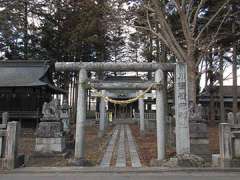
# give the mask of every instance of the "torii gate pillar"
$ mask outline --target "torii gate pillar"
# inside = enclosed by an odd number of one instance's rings
[[[79,79],[78,90],[77,109],[76,130],[75,143],[75,150],[74,159],[78,165],[83,165],[84,161],[84,127],[86,120],[86,90],[85,84],[87,80],[87,72],[85,69],[81,69],[79,72]]]
[[[100,107],[100,114],[99,127],[99,131],[98,135],[99,137],[103,137],[105,133],[106,123],[107,120],[105,119],[107,118],[106,115],[106,103],[104,98],[102,97],[101,96]],[[105,90],[103,90],[101,91],[104,96],[105,94]]]
[[[140,133],[143,137],[145,134],[145,126],[144,111],[144,97],[140,97],[138,101],[139,105],[139,109],[140,121]],[[140,92],[141,95],[143,92],[142,90],[138,92]]]
[[[160,161],[165,159],[166,150],[165,143],[165,110],[164,108],[165,104],[164,100],[165,100],[163,91],[160,86],[159,88],[156,89],[156,121],[157,139],[157,160],[161,160]],[[155,81],[157,84],[164,83],[164,74],[162,70],[160,69],[155,72]]]

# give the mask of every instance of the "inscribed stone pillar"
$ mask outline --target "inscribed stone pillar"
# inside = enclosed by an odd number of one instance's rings
[[[84,126],[86,119],[86,92],[85,94],[86,89],[85,84],[86,86],[87,76],[87,72],[85,69],[81,69],[79,72],[79,78],[78,91],[77,110],[76,130],[75,145],[75,154],[74,156],[75,160],[79,160],[84,159]]]
[[[160,87],[156,88],[156,121],[157,139],[157,159],[160,160],[164,160],[165,158],[165,117],[164,100],[165,100],[163,91]],[[164,75],[163,71],[159,69],[155,73],[155,82],[158,84],[163,83],[164,79]]]
[[[144,112],[144,97],[140,97],[138,103],[139,101],[139,108],[140,122],[140,134],[143,135],[144,135],[145,131],[145,127]],[[142,90],[138,92],[140,92],[141,95],[143,92]]]
[[[189,124],[189,120],[188,103],[188,99],[187,78],[187,65],[182,63],[177,63],[176,66],[175,93],[175,107],[176,127],[176,150],[178,155],[181,154],[190,153],[190,145]]]
[[[106,103],[104,98],[102,97],[101,96],[100,105],[100,115],[99,130],[99,137],[102,137],[104,135],[105,131],[106,122],[105,124],[106,118]],[[105,94],[105,90],[102,90],[101,92],[104,96]]]

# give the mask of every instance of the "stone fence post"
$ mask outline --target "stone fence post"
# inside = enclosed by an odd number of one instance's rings
[[[231,160],[232,158],[232,138],[231,127],[232,125],[228,123],[220,123],[219,128],[219,135],[220,153],[221,162],[221,166],[224,166],[224,161],[227,160]]]
[[[11,122],[9,122],[7,126],[6,139],[5,157],[4,160],[4,168],[10,169],[14,169],[16,167],[17,155],[17,149],[19,133],[18,129],[19,123],[15,121]]]

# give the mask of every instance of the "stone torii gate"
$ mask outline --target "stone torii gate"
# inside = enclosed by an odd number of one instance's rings
[[[131,71],[146,72],[155,72],[155,82],[156,84],[154,88],[156,89],[156,112],[157,146],[157,159],[161,160],[165,159],[165,122],[164,105],[165,107],[164,99],[164,95],[162,89],[160,85],[165,85],[164,78],[164,74],[168,71],[175,71],[175,108],[176,130],[176,148],[177,154],[181,154],[190,153],[189,119],[188,116],[188,101],[187,78],[187,66],[182,63],[172,64],[174,63],[166,63],[162,64],[156,63],[98,63],[76,62],[56,62],[55,67],[56,71],[78,71],[79,73],[78,95],[77,106],[76,135],[75,142],[75,152],[74,157],[76,162],[81,165],[84,160],[84,126],[86,119],[86,91],[87,87],[86,84],[88,83],[87,74],[88,71],[98,71],[127,72]],[[90,84],[93,88],[106,90],[107,89],[138,89],[142,90],[147,88],[151,82],[141,83],[117,83],[113,84],[105,83],[95,83]],[[102,113],[102,119],[104,119],[104,113]],[[144,113],[140,118],[144,119]],[[143,110],[139,113],[141,114]]]

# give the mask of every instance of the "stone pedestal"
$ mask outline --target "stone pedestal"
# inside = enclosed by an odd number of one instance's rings
[[[191,154],[194,154],[199,156],[205,159],[206,160],[210,161],[211,159],[211,154],[209,148],[208,130],[207,124],[198,122],[191,122],[190,125],[190,138],[191,142],[190,147]]]
[[[203,158],[208,161],[211,161],[211,154],[209,148],[208,129],[205,112],[203,108],[200,104],[196,106],[190,104],[190,110],[189,108],[190,117],[189,115],[190,127],[190,150],[191,154],[197,155]]]
[[[65,149],[66,148],[65,143],[65,138],[61,137],[57,138],[36,138],[36,142],[35,149],[36,152],[46,153],[59,152],[63,152]]]
[[[35,147],[35,152],[40,153],[45,153],[49,154],[54,153],[62,153],[65,149],[66,145],[65,144],[65,138],[63,132],[63,126],[61,121],[44,121],[39,123],[39,126],[37,130],[36,137],[37,135]]]

